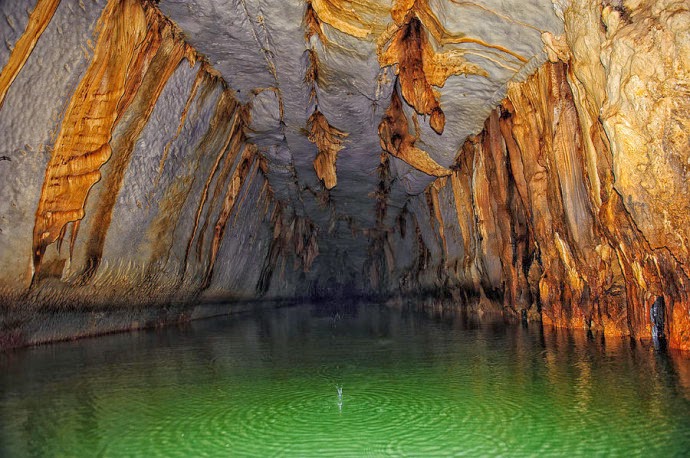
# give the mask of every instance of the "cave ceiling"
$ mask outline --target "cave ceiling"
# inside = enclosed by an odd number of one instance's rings
[[[192,45],[202,53],[235,91],[239,100],[250,107],[251,121],[248,136],[267,160],[269,181],[276,197],[298,214],[310,218],[321,231],[328,231],[330,243],[337,243],[340,234],[390,226],[411,195],[419,194],[437,176],[443,176],[454,163],[460,147],[467,137],[478,132],[490,112],[504,96],[508,82],[522,80],[546,60],[544,40],[563,33],[563,23],[558,16],[558,7],[550,0],[485,0],[475,1],[443,0],[390,1],[380,0],[225,0],[160,0],[160,10],[179,25]],[[390,186],[386,193],[386,221],[378,221],[373,201],[381,181],[379,170],[383,149],[390,158]],[[321,165],[314,166],[318,154]]]

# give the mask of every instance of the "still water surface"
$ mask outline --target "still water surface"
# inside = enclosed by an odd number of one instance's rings
[[[543,331],[539,328],[476,323],[448,310],[432,312],[353,303],[293,306],[195,322],[182,327],[122,334],[22,350],[0,357],[0,456],[104,456],[108,457],[299,456],[690,456],[690,362],[622,341],[594,342],[581,335]]]

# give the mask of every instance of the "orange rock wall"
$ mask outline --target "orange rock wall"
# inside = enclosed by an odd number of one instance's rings
[[[398,218],[399,226],[383,235],[387,251],[385,275],[376,271],[377,283],[385,276],[392,288],[408,292],[446,292],[462,299],[481,312],[491,311],[537,320],[553,326],[589,330],[607,335],[651,339],[655,331],[663,334],[671,347],[690,351],[690,314],[687,241],[690,215],[686,171],[690,157],[688,119],[690,100],[687,96],[690,36],[690,9],[686,3],[667,1],[607,2],[578,0],[556,5],[566,25],[564,36],[541,35],[550,61],[523,82],[509,83],[507,96],[486,121],[480,134],[469,138],[460,149],[451,176],[436,179],[423,194],[410,199]]]
[[[434,236],[421,236],[410,246],[417,263],[388,262],[390,272],[397,273],[404,290],[413,291],[421,289],[461,291],[465,298],[475,297],[480,311],[495,310],[517,317],[524,315],[554,326],[590,330],[613,336],[629,335],[641,339],[651,339],[652,327],[650,308],[660,296],[665,306],[664,332],[672,348],[690,349],[688,281],[684,267],[669,249],[652,247],[616,190],[611,147],[602,124],[577,106],[570,84],[574,77],[571,64],[548,63],[523,83],[511,85],[505,102],[490,115],[481,133],[464,143],[450,177],[437,179],[410,207],[412,226],[417,234],[433,231]],[[392,252],[399,255],[408,235],[400,231],[388,235]],[[426,252],[437,250],[441,258]]]

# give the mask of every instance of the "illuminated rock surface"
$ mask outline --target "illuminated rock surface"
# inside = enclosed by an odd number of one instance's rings
[[[686,2],[591,0],[468,1],[450,0],[230,0],[26,1],[0,3],[2,46],[0,50],[0,296],[4,307],[0,347],[37,341],[28,324],[42,313],[127,309],[128,315],[107,329],[135,327],[196,316],[183,305],[200,301],[364,295],[449,295],[470,309],[611,335],[650,339],[656,329],[671,347],[690,350],[690,248],[690,193],[686,176],[690,161],[690,11]],[[167,311],[156,318],[136,313],[149,307]],[[67,334],[101,332],[98,322]]]

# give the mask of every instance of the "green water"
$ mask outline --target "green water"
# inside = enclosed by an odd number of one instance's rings
[[[623,342],[594,342],[581,335],[545,333],[540,328],[475,323],[458,314],[394,309],[372,304],[297,306],[194,322],[183,327],[116,335],[28,349],[0,356],[0,456],[130,456],[134,457],[173,456],[301,456],[690,456],[690,361]],[[335,386],[343,386],[341,399]]]

